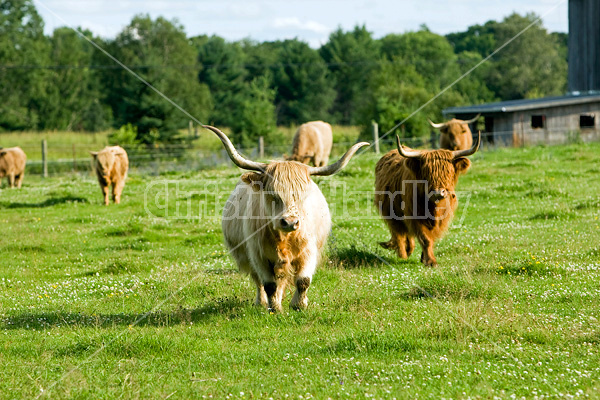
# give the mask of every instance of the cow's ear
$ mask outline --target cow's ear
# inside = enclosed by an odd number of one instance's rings
[[[406,163],[405,165],[416,174],[420,173],[421,166],[421,162],[420,158],[407,158],[405,162]]]
[[[95,159],[97,158],[98,152],[96,152],[90,151],[90,155]]]
[[[241,180],[245,183],[251,186],[253,190],[258,191],[263,189],[264,183],[264,174],[259,172],[247,172],[242,175]]]
[[[455,169],[456,173],[460,175],[466,173],[468,169],[469,169],[471,165],[471,161],[467,158],[461,157],[462,158],[455,159],[453,162]]]

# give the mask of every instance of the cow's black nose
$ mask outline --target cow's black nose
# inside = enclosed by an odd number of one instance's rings
[[[434,190],[432,191],[430,196],[432,200],[437,201],[442,199],[446,197],[448,193],[446,189],[437,189],[439,190]]]
[[[289,217],[285,218],[281,218],[281,226],[283,230],[289,231],[293,231],[297,229],[298,229],[299,223],[299,219],[296,217]]]

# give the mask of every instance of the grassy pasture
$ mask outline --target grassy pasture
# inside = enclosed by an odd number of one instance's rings
[[[232,166],[152,177],[131,173],[120,206],[102,207],[99,187],[91,176],[67,175],[45,179],[27,176],[22,190],[0,190],[0,380],[0,397],[99,398],[495,398],[599,397],[600,243],[600,144],[500,150],[475,154],[471,171],[458,182],[460,209],[448,234],[437,244],[438,269],[421,266],[418,249],[408,261],[401,261],[376,244],[389,236],[371,204],[376,155],[363,153],[336,177],[317,179],[335,216],[325,259],[309,291],[310,307],[305,311],[271,315],[252,306],[255,291],[248,277],[240,276],[225,252],[220,227],[220,209],[241,173]]]
[[[81,132],[51,131],[39,132],[6,132],[0,133],[0,146],[7,147],[19,146],[27,153],[29,161],[41,161],[42,157],[41,146],[41,141],[46,139],[48,150],[48,160],[54,161],[61,160],[72,160],[74,155],[77,159],[89,157],[89,151],[98,150],[109,144],[109,135],[112,131],[107,131],[95,133]],[[281,125],[275,129],[274,137],[280,139],[275,143],[264,143],[267,153],[281,154],[290,152],[292,138],[297,128],[296,126],[285,127]],[[198,127],[198,136],[190,142],[191,150],[219,151],[223,148],[220,141],[212,132]],[[352,126],[333,126],[334,138],[337,150],[337,144],[346,144],[355,142],[359,134],[359,128]],[[187,130],[182,130],[180,134],[184,137],[189,134]],[[228,129],[222,128],[225,133],[230,133]],[[164,154],[165,150],[163,148],[160,152]]]

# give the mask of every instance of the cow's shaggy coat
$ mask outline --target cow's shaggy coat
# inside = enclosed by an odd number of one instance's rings
[[[376,165],[375,205],[389,228],[392,237],[389,241],[380,243],[384,248],[395,250],[399,258],[407,259],[415,248],[414,238],[416,237],[422,248],[421,260],[424,264],[433,266],[437,264],[433,249],[435,241],[445,233],[452,219],[458,203],[454,190],[460,175],[466,173],[472,163],[465,156],[472,154],[478,149],[480,139],[470,150],[458,151],[441,150],[425,151],[415,151],[398,145],[399,150],[393,150],[384,155]]]
[[[93,158],[93,166],[97,176],[103,194],[105,206],[109,204],[109,186],[112,185],[112,197],[115,204],[119,204],[127,176],[129,163],[127,154],[125,150],[119,146],[108,146],[98,152],[90,152]]]
[[[296,290],[290,304],[293,309],[302,309],[308,306],[307,292],[331,227],[331,219],[327,203],[319,188],[311,179],[311,175],[333,175],[343,168],[358,149],[368,143],[356,143],[336,164],[320,167],[313,167],[294,161],[274,161],[268,164],[249,161],[239,155],[227,137],[217,128],[205,126],[219,136],[234,163],[240,167],[252,171],[244,173],[224,206],[222,227],[226,245],[237,264],[240,271],[251,275],[257,289],[256,304],[266,306],[273,311],[281,311],[281,304],[287,285],[295,285]]]
[[[292,153],[288,160],[297,161],[306,164],[312,163],[314,166],[318,167],[327,165],[332,147],[333,137],[331,124],[321,121],[312,121],[303,124],[298,128],[293,139],[292,148]]]
[[[6,177],[10,188],[15,188],[13,187],[21,188],[22,182],[24,177],[26,161],[27,157],[23,150],[19,147],[14,147],[10,148],[0,148],[0,179]]]

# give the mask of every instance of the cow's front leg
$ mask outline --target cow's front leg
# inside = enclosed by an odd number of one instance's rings
[[[263,284],[264,289],[268,302],[268,307],[270,311],[275,312],[281,312],[282,308],[281,303],[282,293],[286,285],[277,285],[283,282],[270,281],[272,282],[267,282]]]
[[[256,306],[260,306],[267,307],[268,305],[268,299],[263,285],[260,279],[256,273],[252,271],[251,276],[256,286],[257,290],[257,294],[256,298],[255,303]]]
[[[102,185],[101,188],[103,193],[104,201],[104,205],[109,205],[109,186],[107,185]]]
[[[310,285],[311,281],[310,277],[305,276],[297,278],[295,284],[296,290],[289,306],[293,309],[298,310],[307,308],[308,304],[307,291]]]
[[[290,304],[290,308],[298,310],[307,308],[308,304],[307,292],[312,280],[312,277],[316,269],[317,262],[316,249],[311,249],[314,251],[307,250],[305,257],[298,260],[298,266],[295,281],[296,290]]]
[[[437,266],[437,262],[433,250],[434,242],[429,235],[429,233],[424,226],[419,226],[417,230],[417,238],[422,248],[421,262],[427,266]]]
[[[15,187],[15,174],[10,173],[9,172],[8,177],[9,186],[11,189]]]

